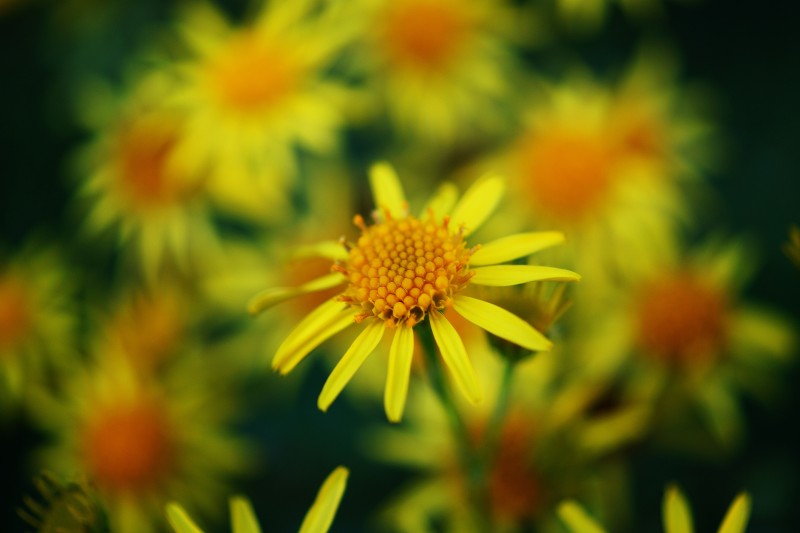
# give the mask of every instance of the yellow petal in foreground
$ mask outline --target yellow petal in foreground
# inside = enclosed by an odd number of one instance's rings
[[[407,396],[411,366],[414,350],[414,337],[412,328],[400,326],[396,329],[390,350],[388,371],[384,399],[385,409],[388,419],[392,422],[397,422],[401,420]]]
[[[663,506],[663,516],[665,533],[692,533],[693,529],[691,512],[683,495],[679,489],[674,485],[667,488],[664,499]]]
[[[585,511],[581,506],[574,501],[569,500],[560,504],[557,510],[558,515],[572,533],[606,533],[604,529],[597,524]]]
[[[372,166],[369,173],[370,184],[373,192],[376,207],[380,210],[386,209],[394,218],[400,218],[406,215],[408,205],[404,193],[402,186],[392,166],[386,163],[381,162]]]
[[[230,509],[233,533],[261,533],[261,530],[250,503],[248,500],[242,497],[233,497],[230,501]]]
[[[471,271],[475,274],[469,281],[478,285],[495,286],[506,286],[517,285],[537,281],[579,281],[582,277],[573,271],[552,267],[533,265],[496,265],[475,268]]]
[[[434,194],[429,200],[422,211],[420,219],[430,212],[437,218],[441,218],[451,212],[458,198],[458,190],[456,186],[449,182],[445,182],[438,187]]]
[[[177,533],[203,533],[203,531],[198,527],[196,525],[187,514],[183,507],[176,503],[172,502],[168,504],[166,509],[168,521],[173,530]]]
[[[723,521],[717,533],[743,533],[748,522],[751,508],[751,500],[748,494],[742,492],[736,498],[729,508]]]
[[[484,177],[471,186],[464,194],[453,210],[451,217],[451,223],[455,228],[464,227],[464,235],[468,235],[480,227],[494,211],[501,199],[505,191],[505,183],[500,177],[491,175]]]
[[[289,373],[310,351],[330,337],[353,323],[352,312],[347,305],[335,300],[330,300],[317,308],[299,323],[279,347],[272,361],[272,368],[283,374]]]
[[[321,487],[315,500],[308,512],[300,528],[299,533],[327,533],[334,518],[346,487],[347,480],[349,472],[346,468],[339,466],[330,474]]]
[[[478,403],[483,399],[477,380],[474,369],[468,357],[463,343],[457,332],[446,318],[438,312],[433,312],[429,314],[431,327],[436,343],[440,350],[444,361],[454,376],[456,382],[468,399],[474,404]]]
[[[385,322],[377,320],[373,320],[357,337],[331,373],[325,383],[318,399],[319,410],[326,411],[368,356],[374,351],[381,339],[386,328]]]
[[[544,249],[563,243],[565,239],[564,233],[553,231],[533,232],[516,234],[501,238],[481,246],[470,258],[470,264],[474,266],[493,265],[509,261],[530,255]]]
[[[318,278],[296,287],[284,287],[270,288],[263,291],[252,298],[248,304],[248,312],[252,315],[256,315],[271,307],[289,299],[309,293],[316,292],[342,285],[347,280],[339,273],[334,273]]]
[[[512,313],[498,306],[482,300],[461,295],[457,295],[454,299],[454,308],[457,313],[478,326],[495,335],[532,351],[549,351],[552,347],[552,343],[532,326]]]

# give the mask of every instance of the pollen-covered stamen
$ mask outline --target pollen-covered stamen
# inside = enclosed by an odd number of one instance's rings
[[[429,311],[447,307],[452,297],[467,284],[471,276],[468,267],[469,256],[474,250],[466,248],[461,228],[454,232],[450,227],[448,217],[438,222],[430,212],[423,221],[412,216],[399,219],[390,218],[369,227],[359,215],[353,221],[363,231],[358,240],[351,248],[347,260],[336,268],[347,276],[350,283],[340,299],[362,310],[356,317],[357,321],[374,316],[394,325],[402,324],[412,326],[423,320]]]

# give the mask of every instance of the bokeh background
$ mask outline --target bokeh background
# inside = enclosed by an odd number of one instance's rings
[[[745,235],[755,246],[759,265],[743,296],[774,308],[796,324],[800,318],[800,271],[784,253],[791,225],[800,223],[800,156],[797,127],[800,111],[800,44],[790,2],[746,3],[700,0],[692,2],[664,1],[658,16],[636,17],[611,2],[605,20],[594,30],[573,31],[562,21],[544,18],[549,38],[518,53],[525,69],[545,77],[559,71],[567,61],[585,65],[601,77],[618,75],[644,40],[669,44],[680,65],[679,83],[700,84],[719,136],[719,163],[705,174],[716,198],[701,216],[707,225],[725,234]],[[143,49],[157,48],[179,11],[172,1],[0,0],[0,252],[12,255],[31,243],[54,243],[62,251],[77,298],[78,351],[88,349],[93,308],[99,300],[114,298],[125,278],[120,253],[84,235],[72,158],[93,136],[81,123],[79,109],[88,82],[99,79],[123,85],[132,62]],[[266,531],[294,531],[326,474],[341,463],[351,468],[350,482],[332,532],[378,531],[373,517],[415,474],[408,468],[383,464],[364,452],[363,433],[374,425],[387,424],[379,407],[363,409],[357,400],[342,400],[326,415],[316,409],[316,395],[330,368],[317,357],[305,363],[309,370],[286,384],[268,371],[269,354],[261,354],[263,367],[253,366],[235,388],[216,391],[241,405],[234,431],[249,438],[261,457],[249,475],[237,477],[235,492],[249,496]],[[747,429],[743,444],[733,453],[716,458],[697,457],[646,447],[630,454],[630,501],[638,531],[658,531],[664,485],[677,480],[693,503],[697,531],[712,531],[736,492],[745,489],[754,497],[751,532],[792,532],[800,521],[800,430],[797,423],[800,404],[798,364],[794,360],[783,368],[777,397],[769,406],[742,397]],[[34,495],[35,452],[51,439],[22,408],[12,408],[0,422],[1,445],[0,530],[23,531],[32,529],[17,516],[25,495]],[[365,170],[375,159],[391,157],[392,151],[376,133],[384,130],[356,124],[344,127],[342,157],[355,185],[347,196],[359,213],[370,210]],[[234,20],[241,20],[253,7],[234,0],[214,3]],[[224,320],[212,320],[205,338],[225,337],[231,325]],[[252,236],[251,227],[224,219],[216,222],[236,235]],[[204,355],[202,360],[218,369],[235,349]],[[303,191],[312,172],[307,170],[293,192],[296,205],[305,203]],[[548,2],[507,2],[516,9],[541,8],[547,13]],[[227,531],[225,519],[208,524]]]

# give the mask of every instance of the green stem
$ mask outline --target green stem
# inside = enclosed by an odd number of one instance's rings
[[[474,445],[468,428],[458,409],[445,381],[444,373],[430,328],[426,324],[418,329],[428,372],[432,387],[446,412],[458,447],[459,456],[463,471],[466,477],[469,497],[479,531],[486,533],[492,533],[492,526],[486,500],[484,467],[481,455]]]

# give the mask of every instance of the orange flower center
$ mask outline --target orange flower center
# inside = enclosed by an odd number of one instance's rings
[[[689,361],[698,357],[709,357],[714,355],[721,349],[725,339],[727,302],[723,294],[689,272],[680,272],[654,281],[643,287],[637,309],[638,342],[642,348],[665,359]]]
[[[530,422],[523,417],[511,414],[503,427],[497,449],[497,453],[492,462],[488,480],[488,491],[492,510],[496,517],[502,522],[517,522],[529,519],[536,514],[541,498],[540,482],[532,461],[534,436]]]
[[[160,406],[153,403],[141,403],[110,408],[101,413],[87,426],[84,434],[83,449],[88,473],[97,485],[109,490],[121,492],[134,492],[151,489],[162,483],[174,464],[175,453],[173,436]]]
[[[7,348],[12,348],[18,344],[20,340],[26,336],[33,324],[26,292],[20,282],[9,276],[0,279],[0,349]]]
[[[286,46],[260,38],[254,32],[245,32],[233,37],[221,53],[210,62],[207,69],[207,75],[213,92],[221,105],[230,110],[243,115],[260,112],[273,108],[293,93],[297,87],[300,73],[297,65],[290,60]]]
[[[653,110],[638,106],[629,105],[628,108],[618,109],[617,116],[618,141],[622,156],[640,157],[647,159],[655,159],[662,158],[666,152],[666,134],[663,123]]]
[[[362,233],[345,263],[334,267],[348,276],[350,284],[340,298],[363,310],[355,319],[360,321],[373,315],[392,323],[412,326],[421,321],[430,310],[445,308],[454,294],[465,286],[471,276],[467,271],[470,253],[467,249],[461,232],[451,232],[447,218],[438,224],[431,213],[426,220],[420,220],[411,216],[396,220],[387,217],[386,221],[367,227],[359,215],[354,222],[361,228]]]
[[[176,144],[176,126],[157,119],[143,117],[133,121],[120,131],[117,141],[119,168],[118,179],[123,195],[138,209],[148,209],[161,207],[182,201],[192,191],[184,176],[178,176],[170,166],[170,159]]]
[[[522,145],[523,150],[520,170],[525,186],[540,210],[565,223],[576,222],[590,215],[600,207],[611,186],[613,158],[608,143],[600,136],[587,133],[563,130],[554,130],[532,137]]]
[[[458,3],[424,0],[411,0],[404,2],[392,3],[384,15],[382,27],[382,43],[391,60],[403,66],[432,71],[444,67],[459,51],[468,33],[469,25],[462,7]]]

